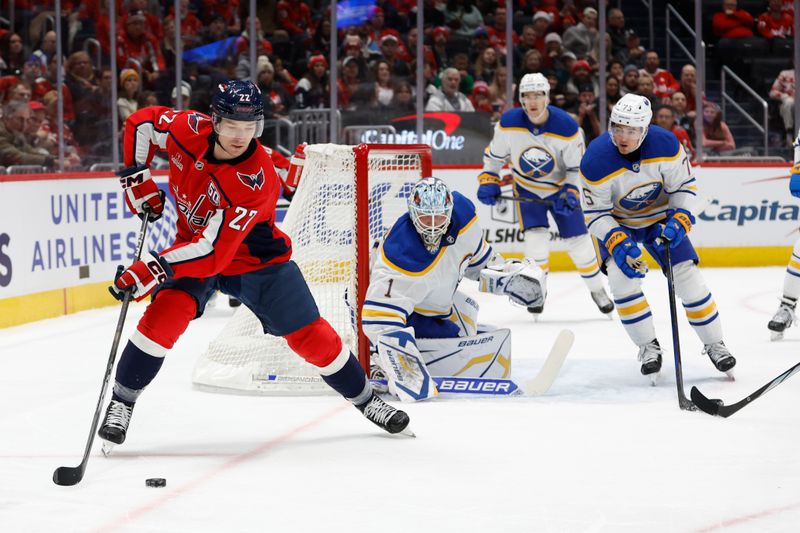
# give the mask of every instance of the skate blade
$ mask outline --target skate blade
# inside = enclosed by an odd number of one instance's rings
[[[783,339],[784,337],[784,332],[779,332],[771,331],[770,340],[773,341],[779,341]]]
[[[654,373],[648,375],[648,376],[650,380],[651,386],[657,386],[657,384],[660,374],[660,372],[656,372]]]
[[[395,434],[395,435],[407,437],[412,438],[416,438],[416,434],[408,427],[407,427],[402,431],[400,432]]]
[[[109,457],[111,454],[116,445],[116,444],[112,443],[108,441],[103,441],[101,449],[102,452],[105,457]]]
[[[735,377],[734,370],[732,369],[728,369],[730,370],[725,371],[725,373],[731,381],[735,381]]]

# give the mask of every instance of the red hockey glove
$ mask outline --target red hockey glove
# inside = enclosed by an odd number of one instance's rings
[[[123,301],[126,290],[131,290],[134,300],[139,301],[145,298],[159,285],[168,279],[172,274],[172,270],[166,260],[153,252],[149,252],[153,258],[148,258],[136,262],[126,269],[122,265],[118,266],[117,274],[113,285],[109,287],[109,291],[117,300]]]
[[[151,223],[161,217],[164,207],[164,194],[152,178],[148,165],[132,166],[118,172],[121,187],[125,193],[126,203],[131,212],[140,217],[144,216],[144,204],[146,203],[151,207],[147,218]]]

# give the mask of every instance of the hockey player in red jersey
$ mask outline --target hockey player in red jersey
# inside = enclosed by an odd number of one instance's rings
[[[112,397],[98,436],[115,445],[124,442],[133,407],[142,391],[158,373],[166,354],[193,319],[201,316],[209,298],[217,289],[236,298],[253,311],[260,320],[266,333],[284,337],[293,351],[318,368],[323,380],[359,408],[367,418],[392,434],[403,431],[409,422],[408,415],[391,407],[374,394],[361,366],[326,320],[320,316],[314,300],[297,265],[291,259],[291,239],[273,224],[280,184],[269,155],[257,140],[263,129],[263,104],[259,89],[249,81],[234,80],[220,85],[213,98],[211,116],[192,111],[178,111],[163,107],[147,107],[131,115],[126,121],[124,139],[124,168],[119,175],[129,209],[137,215],[158,219],[164,207],[164,196],[150,176],[148,166],[156,149],[167,151],[170,163],[169,186],[179,211],[175,244],[163,251],[133,264],[119,274],[110,290],[119,298],[128,290],[137,301],[153,294],[153,298],[123,351],[117,368]]]

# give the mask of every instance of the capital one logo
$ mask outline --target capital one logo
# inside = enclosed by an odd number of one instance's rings
[[[12,277],[12,267],[11,258],[5,253],[4,248],[8,246],[10,241],[10,236],[4,233],[0,233],[0,286],[4,287],[9,285]]]

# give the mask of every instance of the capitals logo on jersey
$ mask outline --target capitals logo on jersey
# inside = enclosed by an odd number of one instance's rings
[[[619,200],[619,204],[628,211],[638,211],[646,208],[654,203],[662,192],[662,184],[659,182],[649,182],[636,187]]]
[[[252,190],[254,191],[258,189],[260,190],[265,183],[263,167],[255,174],[246,174],[238,172],[237,171],[237,175],[241,182]]]
[[[553,155],[545,148],[541,146],[533,146],[524,150],[519,158],[518,167],[521,173],[528,177],[535,178],[541,178],[551,174],[555,167],[555,161]]]
[[[191,113],[187,118],[188,125],[195,134],[199,134],[199,122],[205,118],[196,113]]]

